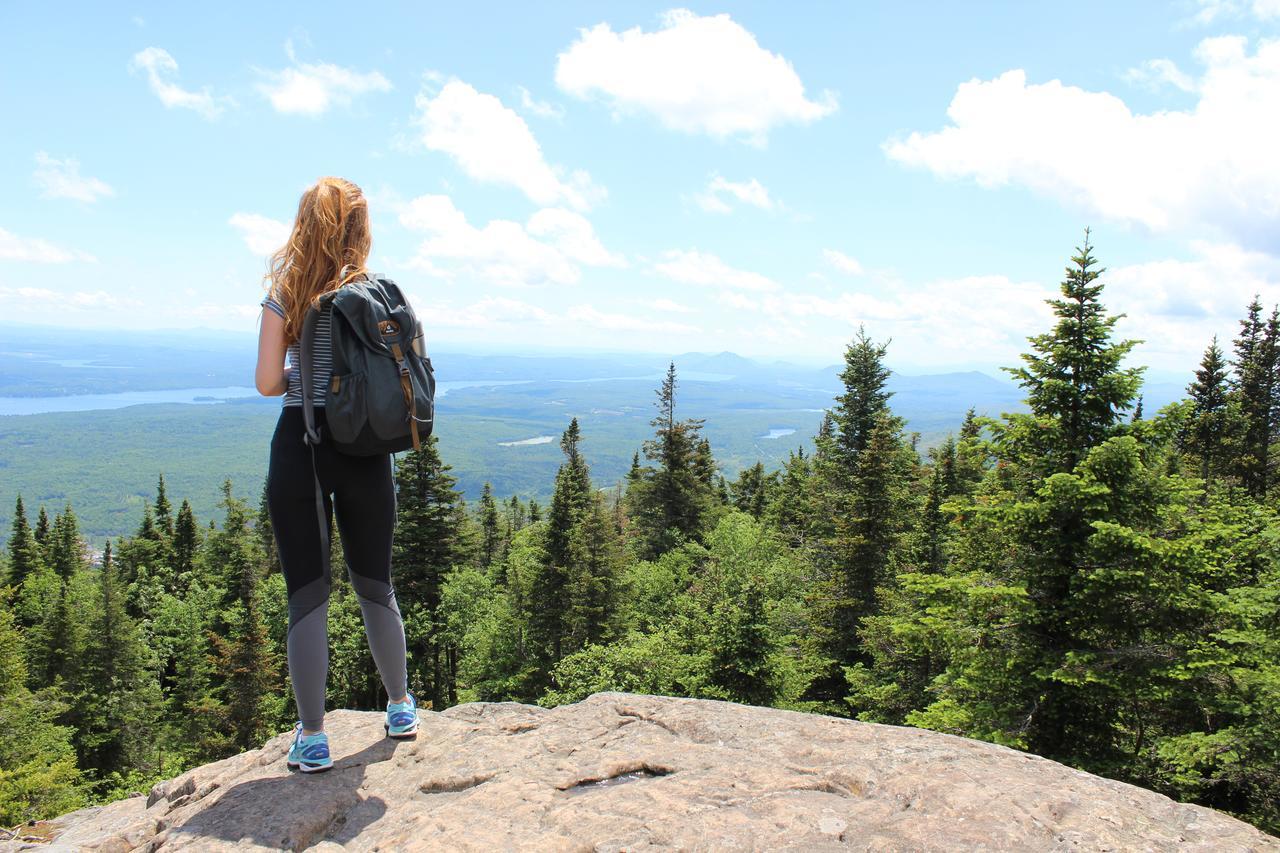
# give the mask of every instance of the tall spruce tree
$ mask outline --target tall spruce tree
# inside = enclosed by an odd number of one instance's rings
[[[1236,457],[1235,470],[1248,494],[1255,498],[1265,497],[1270,486],[1271,468],[1270,447],[1276,436],[1277,424],[1277,357],[1280,352],[1280,313],[1274,310],[1269,320],[1263,320],[1261,303],[1256,295],[1247,309],[1246,318],[1240,322],[1241,329],[1234,343],[1234,381],[1231,390],[1240,411],[1241,425],[1240,450]]]
[[[47,549],[49,545],[51,537],[51,528],[50,521],[44,506],[42,504],[38,513],[37,522],[34,529],[34,536],[39,546],[43,549]]]
[[[591,644],[605,644],[615,639],[621,631],[618,621],[620,591],[619,587],[624,555],[616,526],[602,496],[597,493],[589,497],[589,503],[576,522],[569,538],[569,560],[566,595],[568,607],[565,620],[565,629],[570,649],[575,651]]]
[[[485,482],[479,506],[480,517],[481,539],[479,557],[480,566],[486,571],[500,555],[502,547],[502,541],[497,504],[493,497],[490,482]]]
[[[188,500],[184,498],[178,512],[173,542],[174,570],[180,584],[180,589],[185,589],[185,585],[189,580],[194,567],[195,557],[200,545],[201,537],[200,529],[196,522],[193,511]]]
[[[709,444],[700,434],[704,420],[698,418],[676,419],[677,373],[672,361],[656,396],[656,414],[650,423],[655,429],[655,438],[644,441],[643,450],[646,459],[657,463],[657,468],[640,468],[640,477],[631,482],[628,491],[630,513],[640,538],[640,552],[647,558],[656,557],[685,541],[696,541],[702,532],[713,506],[720,502],[713,479],[715,467]]]
[[[278,651],[270,640],[261,609],[260,586],[265,573],[265,559],[251,525],[251,512],[247,503],[233,496],[230,480],[223,484],[224,521],[221,529],[210,536],[207,542],[208,555],[221,563],[219,572],[210,573],[226,582],[225,605],[220,621],[225,627],[212,636],[217,677],[217,695],[221,705],[220,731],[227,751],[242,751],[262,742],[279,719],[283,709],[281,668]]]
[[[171,541],[175,533],[174,519],[172,511],[172,506],[168,498],[164,474],[159,474],[155,504],[155,519],[158,530],[164,537],[166,541]]]
[[[28,521],[21,495],[17,495],[11,532],[8,543],[9,559],[9,573],[7,583],[16,587],[21,585],[26,578],[35,572],[41,563],[41,553],[33,531]]]
[[[1188,386],[1187,391],[1193,405],[1189,427],[1190,447],[1200,461],[1200,476],[1208,485],[1211,475],[1218,471],[1223,461],[1228,427],[1228,377],[1227,366],[1215,335],[1203,356],[1194,381]]]
[[[111,772],[123,773],[134,770],[148,774],[156,770],[152,746],[161,697],[154,673],[153,657],[139,627],[126,611],[124,594],[109,539],[104,548],[102,564],[97,573],[97,606],[91,615],[86,647],[78,668],[77,695],[73,703],[76,710],[77,738],[81,745],[82,767],[91,770],[100,778]]]
[[[1125,315],[1107,315],[1100,299],[1104,285],[1098,280],[1106,268],[1097,268],[1087,228],[1083,247],[1078,247],[1061,285],[1062,298],[1046,300],[1053,308],[1057,322],[1051,331],[1029,337],[1033,352],[1021,354],[1026,367],[1001,368],[1014,376],[1026,393],[1026,400],[1034,416],[1040,419],[1039,428],[1030,430],[1029,445],[1043,473],[1072,470],[1092,448],[1114,432],[1122,413],[1130,409],[1140,386],[1144,368],[1119,366],[1139,340],[1112,340],[1113,325]]]
[[[556,475],[555,488],[548,513],[545,541],[545,562],[532,580],[529,599],[530,615],[529,636],[535,650],[538,671],[545,677],[565,653],[568,624],[573,531],[590,505],[592,493],[589,471],[579,449],[581,432],[575,417],[562,436],[560,446],[566,457]]]
[[[464,556],[463,532],[466,520],[460,492],[455,489],[456,480],[449,472],[452,468],[441,461],[436,436],[430,436],[419,449],[407,452],[396,463],[397,504],[398,514],[394,549],[397,599],[413,604],[412,613],[406,612],[406,632],[413,664],[411,679],[420,697],[431,702],[433,708],[444,709],[449,691],[449,656],[437,635],[437,626],[443,622],[440,614],[441,586],[446,576]]]
[[[860,325],[856,339],[846,349],[844,357],[845,363],[839,377],[845,389],[836,397],[836,405],[830,412],[831,449],[837,463],[837,468],[847,475],[851,472],[858,457],[867,445],[878,418],[888,409],[888,401],[892,393],[885,388],[891,371],[883,362],[889,342],[875,344]]]

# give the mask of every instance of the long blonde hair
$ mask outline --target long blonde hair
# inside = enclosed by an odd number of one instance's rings
[[[288,242],[272,255],[265,279],[269,280],[268,293],[285,309],[285,339],[290,344],[299,339],[306,311],[321,296],[365,274],[372,241],[367,203],[359,186],[342,178],[327,176],[321,178],[303,193]]]

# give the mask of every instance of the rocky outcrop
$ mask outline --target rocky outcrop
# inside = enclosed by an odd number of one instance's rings
[[[610,692],[552,710],[510,702],[465,704],[437,713],[424,710],[416,741],[385,740],[380,713],[335,711],[326,719],[336,766],[328,772],[305,776],[285,768],[289,733],[272,738],[263,748],[194,769],[138,797],[65,815],[46,827],[55,838],[48,844],[7,843],[0,848],[44,850],[272,849],[604,851],[681,850],[1280,850],[1280,842],[1233,818],[1007,748],[938,733],[730,703]]]

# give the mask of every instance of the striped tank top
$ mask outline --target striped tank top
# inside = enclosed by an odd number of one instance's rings
[[[315,372],[313,382],[314,406],[323,406],[332,371],[332,362],[330,342],[331,311],[333,303],[329,303],[322,312],[316,323],[315,349]],[[301,380],[301,368],[300,345],[296,341],[288,346],[288,357],[291,368],[287,387],[282,406],[303,406]],[[266,310],[271,310],[283,319],[285,315],[285,309],[269,295],[260,303]]]

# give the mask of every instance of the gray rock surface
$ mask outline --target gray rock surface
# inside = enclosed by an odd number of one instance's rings
[[[141,796],[65,815],[47,826],[57,835],[50,844],[0,843],[4,850],[310,849],[495,851],[800,850],[1280,850],[1280,841],[1223,814],[999,746],[937,733],[723,702],[608,692],[554,710],[509,702],[464,704],[439,712],[423,711],[416,741],[388,741],[378,712],[335,711],[326,719],[336,766],[325,773],[302,775],[284,766],[290,733],[279,734],[257,750],[191,770]]]

